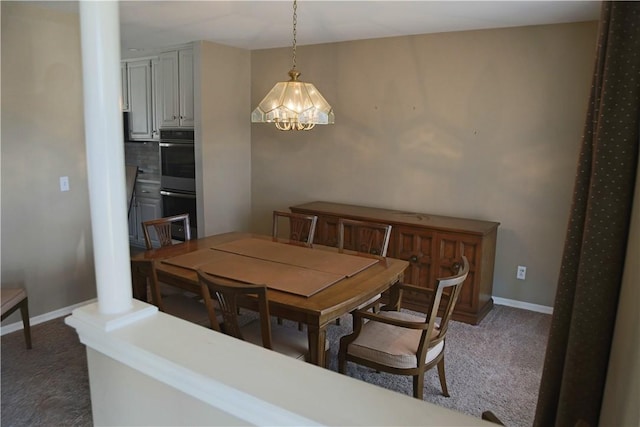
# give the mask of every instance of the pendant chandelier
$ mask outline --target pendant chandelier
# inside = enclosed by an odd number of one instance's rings
[[[293,1],[293,43],[292,68],[288,73],[290,80],[285,82],[278,82],[271,90],[252,113],[251,117],[252,123],[274,123],[278,130],[310,130],[317,124],[334,124],[334,114],[332,108],[312,83],[308,83],[298,80],[301,73],[296,70],[296,36],[297,14],[297,0]]]

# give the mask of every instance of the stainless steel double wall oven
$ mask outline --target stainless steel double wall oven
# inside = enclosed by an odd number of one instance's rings
[[[191,237],[197,238],[197,219],[195,173],[195,152],[194,147],[195,135],[193,129],[160,129],[160,137],[161,191],[163,216],[170,216],[179,214],[188,213],[190,218]],[[175,239],[184,240],[184,230],[176,226],[172,231],[172,235]]]

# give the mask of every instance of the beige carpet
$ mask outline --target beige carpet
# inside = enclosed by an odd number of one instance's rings
[[[496,306],[478,326],[451,321],[447,335],[445,354],[445,369],[450,398],[442,396],[436,368],[425,373],[424,400],[477,417],[489,409],[508,427],[531,426],[533,422],[551,316],[544,314],[502,306]],[[349,363],[347,374],[352,377],[412,396],[412,378],[382,373],[377,373],[367,368]],[[332,348],[331,369],[337,370],[337,348]],[[351,318],[345,318],[345,327],[351,329]],[[332,341],[334,333],[339,331],[330,330]]]
[[[491,410],[508,426],[532,426],[550,319],[547,315],[497,305],[477,327],[453,321],[450,326],[446,351],[447,380],[451,397],[442,397],[436,370],[431,370],[425,377],[424,400],[479,417],[484,410]],[[26,351],[21,330],[1,338],[1,426],[92,426],[91,409],[85,351],[73,329],[66,326],[61,318],[32,327],[33,349]],[[357,365],[348,364],[348,375],[411,396],[412,387],[410,378],[375,372]],[[336,371],[336,359],[339,337],[350,332],[351,324],[350,317],[344,316],[340,326],[331,325],[328,332],[331,344],[330,368]]]

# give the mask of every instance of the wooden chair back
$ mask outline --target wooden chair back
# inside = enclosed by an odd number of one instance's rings
[[[266,285],[257,285],[238,282],[210,275],[198,269],[197,273],[203,297],[208,309],[213,309],[213,298],[217,299],[224,323],[220,326],[216,320],[212,318],[212,328],[231,336],[244,340],[238,318],[239,309],[238,300],[242,298],[255,298],[259,313],[263,348],[273,349],[267,291]]]
[[[340,218],[338,222],[338,246],[340,253],[347,249],[355,250],[360,253],[370,254],[385,257],[387,252],[391,231],[391,225],[371,222]]]
[[[172,233],[172,228],[176,225],[180,227],[184,232],[184,240],[187,241],[191,239],[189,213],[167,217],[146,221],[142,223],[146,248],[148,250],[153,249],[152,241],[150,234],[150,230],[153,229],[157,236],[161,247],[168,246],[173,244]]]
[[[157,271],[157,263],[162,261],[151,259],[131,259],[132,271],[136,264],[143,265],[148,272],[148,278],[149,290],[152,299],[152,303],[157,306],[160,311],[203,326],[218,324],[215,310],[213,305],[206,305],[199,302],[201,296],[197,294],[193,295],[189,293],[177,292],[164,296],[161,291]]]
[[[317,216],[280,211],[275,211],[273,211],[273,223],[272,236],[274,240],[277,240],[279,236],[278,226],[280,221],[279,220],[284,218],[288,219],[289,225],[289,233],[288,237],[290,242],[295,243],[300,243],[311,248],[314,239],[317,220]]]
[[[433,298],[429,302],[428,307],[426,311],[427,315],[418,350],[418,358],[423,364],[426,358],[427,351],[445,339],[449,321],[450,321],[458,298],[464,282],[468,276],[469,270],[469,263],[466,257],[462,255],[462,265],[459,266],[458,271],[455,275],[443,278],[438,278]]]

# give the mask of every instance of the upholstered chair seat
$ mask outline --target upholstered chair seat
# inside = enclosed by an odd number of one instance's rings
[[[23,300],[27,297],[26,291],[21,288],[7,288],[9,289],[1,288],[1,315],[8,313]]]
[[[3,288],[0,289],[1,313],[1,319],[3,320],[17,310],[20,309],[23,323],[23,330],[27,349],[32,349],[29,314],[28,307],[28,297],[24,288]]]
[[[348,354],[378,363],[397,368],[417,368],[417,353],[422,331],[418,329],[409,329],[379,322],[370,322],[369,327],[363,329],[360,335],[348,348]],[[424,318],[404,312],[382,311],[378,314],[383,317],[418,323],[424,322]],[[433,361],[444,349],[444,341],[440,341],[434,347],[429,349],[426,356],[426,363]],[[434,329],[433,338],[437,337],[439,329]]]

